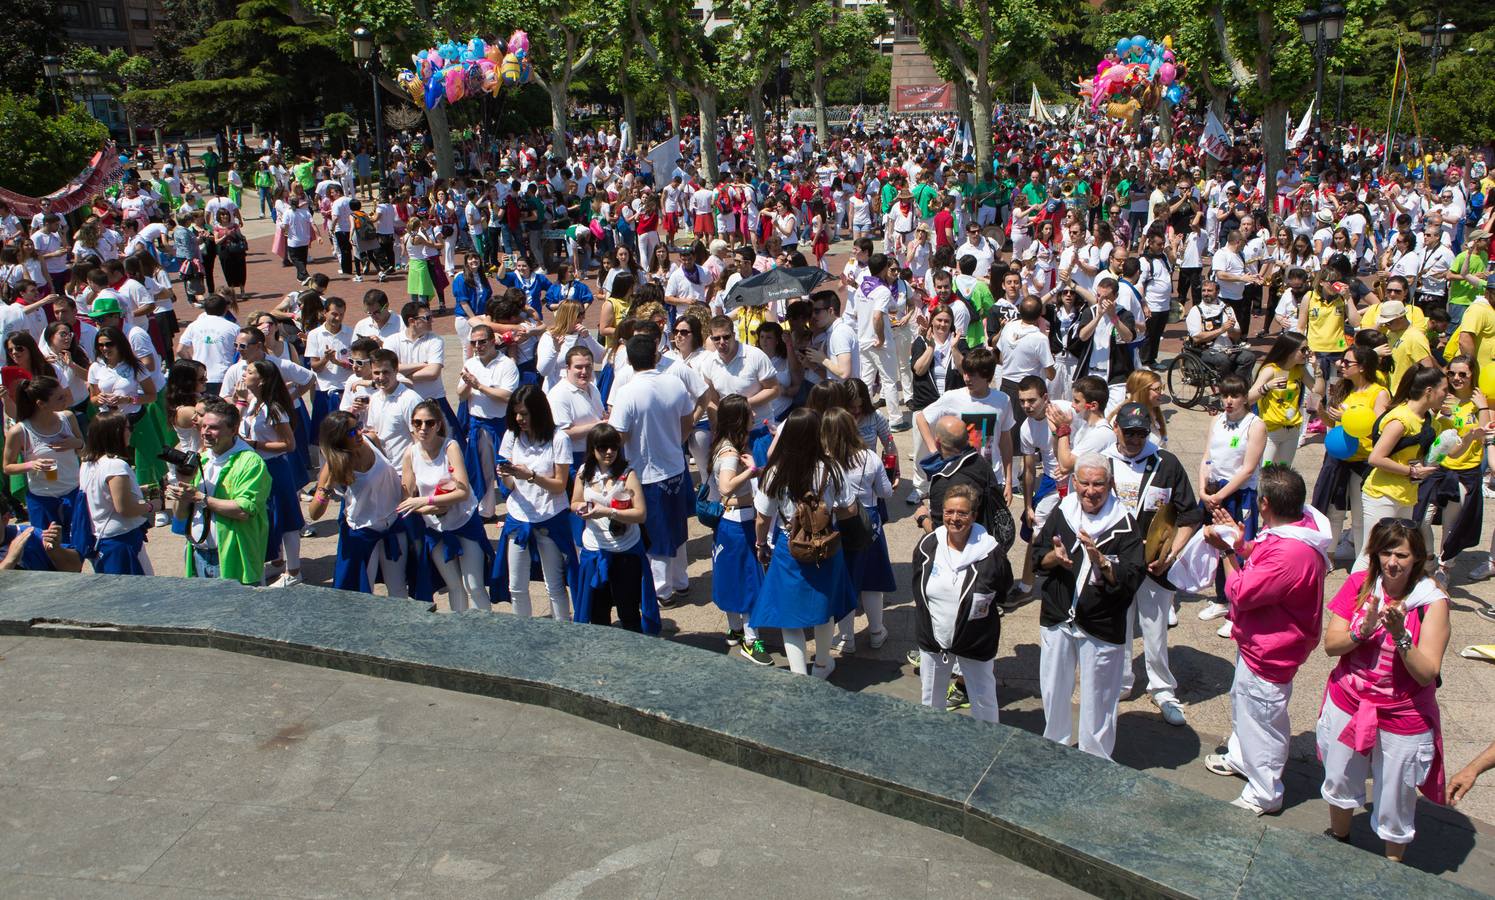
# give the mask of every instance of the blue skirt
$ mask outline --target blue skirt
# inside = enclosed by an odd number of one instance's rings
[[[88,532],[91,528],[87,505],[79,489],[75,488],[71,493],[57,497],[40,496],[28,491],[25,497],[29,523],[35,527],[38,536],[54,522],[58,524],[60,532],[59,546],[83,553],[86,548]]]
[[[725,613],[747,613],[751,611],[764,578],[764,571],[755,554],[756,531],[754,520],[738,521],[722,519],[714,534],[712,557],[712,602]]]
[[[866,510],[875,536],[872,544],[859,551],[848,551],[844,553],[846,566],[853,588],[858,594],[863,591],[890,593],[897,589],[894,573],[890,562],[888,546],[879,511],[876,507]]]
[[[687,522],[694,510],[694,499],[688,474],[684,472],[660,482],[642,484],[646,506],[646,518],[644,525],[648,554],[657,558],[671,558],[687,540]]]
[[[613,363],[609,360],[597,374],[595,382],[604,406],[608,401],[615,377],[615,371]]]
[[[55,571],[55,568],[47,552],[39,530],[34,530],[24,544],[19,560],[19,569],[23,571]],[[7,548],[22,529],[14,525],[6,525],[3,529],[3,537],[0,537],[0,544]]]
[[[609,582],[609,563],[613,558],[621,556],[637,556],[641,563],[641,581],[636,587],[639,596],[642,629],[644,634],[657,635],[661,632],[661,618],[653,582],[642,541],[627,550],[618,552],[582,549],[579,554],[577,583],[572,592],[574,621],[580,623],[590,623],[590,609],[593,591]]]
[[[438,586],[446,584],[435,564],[438,553],[444,562],[462,557],[461,538],[469,539],[479,546],[484,556],[485,563],[491,570],[495,556],[493,546],[486,533],[480,516],[475,511],[460,528],[449,531],[443,531],[429,527],[421,516],[410,514],[401,519],[411,538],[411,546],[415,549],[417,577],[411,584],[411,593],[418,601],[431,602]],[[488,588],[490,595],[495,586],[490,582]]]
[[[338,589],[372,594],[373,583],[368,578],[367,566],[382,543],[385,557],[392,561],[403,561],[398,538],[408,533],[407,526],[398,518],[388,531],[381,532],[371,528],[349,529],[345,518],[340,515],[337,550],[332,586]],[[404,554],[403,562],[408,570],[415,554]],[[414,583],[407,572],[407,585]]]
[[[496,479],[496,474],[483,464],[481,449],[481,434],[487,434],[491,443],[494,463],[498,460],[505,427],[504,419],[478,417],[472,414],[469,405],[462,403],[458,414],[459,424],[457,433],[464,435],[465,439],[461,445],[464,461],[474,497],[480,500],[484,497],[491,481],[495,482],[498,499],[507,499],[508,492],[501,479]]]
[[[577,552],[572,540],[572,528],[570,520],[576,517],[568,508],[543,522],[528,523],[511,516],[507,517],[501,529],[498,547],[491,565],[489,590],[492,603],[512,602],[509,591],[509,568],[506,549],[511,541],[518,541],[520,546],[528,549],[532,566],[527,581],[544,580],[537,546],[530,542],[531,530],[540,529],[557,545],[565,561],[566,580],[574,597],[579,579]]]
[[[761,468],[767,465],[768,450],[772,443],[774,435],[766,425],[761,425],[749,432],[749,440],[750,450],[755,464]]]
[[[293,483],[292,487],[296,493],[311,480],[312,467],[310,457],[310,448],[315,439],[316,432],[313,428],[311,417],[303,403],[297,403],[292,425],[295,438],[295,447],[289,456],[294,461],[294,466],[288,469],[287,473]]]
[[[750,613],[749,620],[754,627],[809,628],[839,620],[856,608],[857,602],[843,557],[840,553],[818,565],[803,564],[793,559],[789,552],[787,534],[780,530],[776,535],[771,561]]]
[[[263,460],[271,478],[271,488],[267,503],[269,529],[265,561],[279,559],[281,555],[281,538],[288,532],[298,532],[306,525],[298,494],[301,484],[296,477],[297,461],[289,453]]]
[[[96,540],[93,561],[94,572],[101,574],[126,575],[146,575],[140,560],[140,553],[146,540],[147,524],[143,524],[130,532]]]
[[[343,395],[343,390],[324,391],[317,389],[313,391],[312,408],[309,425],[309,444],[319,441],[321,423],[330,412],[337,411],[340,407]]]

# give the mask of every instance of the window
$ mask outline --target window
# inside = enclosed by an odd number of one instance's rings
[[[150,25],[150,19],[149,10],[142,8],[130,8],[128,12],[130,24],[132,28],[141,29],[148,29]]]
[[[77,3],[64,3],[60,5],[60,12],[65,24],[71,27],[83,27],[86,23],[82,7]]]
[[[704,10],[697,8],[690,9],[688,14],[690,19],[697,22],[704,21],[705,15]]]
[[[107,6],[100,6],[96,9],[99,27],[104,28],[116,29],[119,28],[118,11],[116,8]]]

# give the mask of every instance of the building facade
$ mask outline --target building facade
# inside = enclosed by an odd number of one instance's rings
[[[161,0],[60,0],[58,7],[63,19],[66,38],[69,42],[87,45],[106,53],[114,48],[121,48],[133,54],[154,46],[152,29],[165,17]]]

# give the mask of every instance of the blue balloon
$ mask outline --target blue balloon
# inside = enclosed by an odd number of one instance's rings
[[[1118,40],[1115,49],[1119,55],[1124,55],[1131,49],[1132,43],[1131,38],[1123,38]]]
[[[1183,98],[1184,92],[1181,86],[1175,83],[1167,88],[1164,95],[1169,102],[1177,105]]]
[[[1133,46],[1141,48],[1146,46],[1148,39],[1141,34],[1133,36],[1132,41]]]
[[[427,109],[433,109],[445,98],[444,75],[441,70],[437,70],[428,79],[425,86],[424,101]]]
[[[1347,460],[1360,450],[1360,441],[1346,432],[1343,426],[1336,426],[1325,434],[1324,443],[1325,453],[1332,457],[1341,460]]]

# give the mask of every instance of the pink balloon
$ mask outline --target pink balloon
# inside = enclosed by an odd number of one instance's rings
[[[1165,50],[1163,54],[1163,58],[1165,62],[1174,62],[1175,58],[1173,52],[1170,50]]]
[[[1176,68],[1174,64],[1169,62],[1163,62],[1158,69],[1158,80],[1164,85],[1168,85],[1172,84],[1176,76]]]
[[[1112,61],[1108,59],[1102,59],[1097,63],[1095,71],[1097,75],[1103,73],[1113,65]]]

